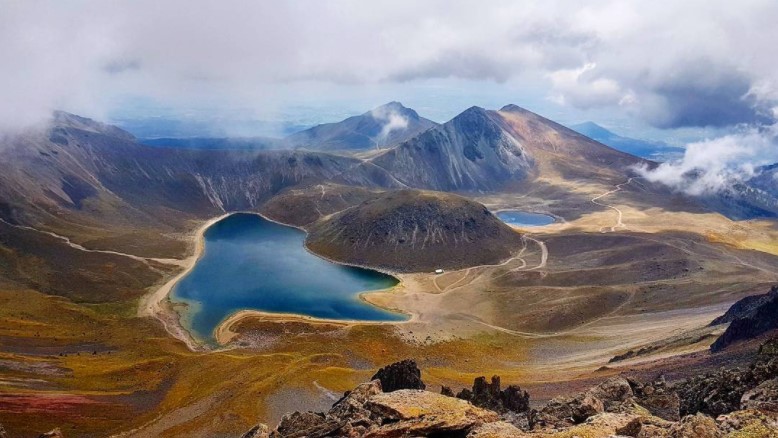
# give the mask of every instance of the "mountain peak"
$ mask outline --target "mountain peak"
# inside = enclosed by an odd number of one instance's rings
[[[517,105],[513,104],[508,104],[504,106],[498,111],[509,112],[529,112],[528,110]]]
[[[572,126],[572,129],[583,134],[596,139],[600,136],[603,137],[611,137],[615,134],[604,127],[594,122],[590,121],[587,121],[582,123]]]
[[[367,114],[374,116],[372,117],[385,118],[391,114],[396,114],[415,120],[421,119],[420,118],[419,114],[414,110],[405,106],[401,103],[397,101],[392,101],[372,109]]]
[[[134,141],[135,137],[130,133],[119,128],[113,125],[102,123],[95,120],[59,110],[52,111],[51,128],[70,128],[104,134],[121,138],[127,140]]]

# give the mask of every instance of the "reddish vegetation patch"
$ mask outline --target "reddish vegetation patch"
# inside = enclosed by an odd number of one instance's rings
[[[106,404],[86,397],[72,394],[0,394],[0,411],[7,413],[19,414],[26,413],[74,413],[83,406]]]

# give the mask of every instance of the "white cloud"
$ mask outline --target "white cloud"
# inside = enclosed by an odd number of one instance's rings
[[[311,99],[317,99],[316,86],[346,85],[346,93],[358,94],[390,84],[455,78],[486,82],[520,82],[528,77],[547,77],[546,92],[564,104],[585,108],[603,107],[629,111],[657,126],[720,125],[752,121],[774,96],[778,75],[778,58],[770,56],[778,39],[778,3],[770,0],[661,1],[597,0],[575,5],[563,0],[493,1],[386,1],[270,2],[236,1],[219,2],[130,0],[104,1],[73,0],[69,1],[5,1],[0,11],[0,128],[28,124],[56,107],[99,117],[102,111],[115,109],[125,95],[151,99],[184,111],[195,103],[207,105],[216,101],[260,111],[295,94],[296,84],[308,84]],[[522,93],[513,93],[505,100],[521,102]],[[690,93],[702,97],[683,100]]]
[[[377,138],[377,142],[380,147],[386,145],[388,137],[392,132],[399,130],[403,130],[408,127],[409,121],[404,115],[399,112],[391,105],[384,105],[371,111],[371,113],[374,118],[383,122],[382,129]]]
[[[725,191],[737,182],[744,181],[756,175],[759,166],[778,162],[778,125],[765,128],[752,128],[742,133],[729,135],[714,139],[689,144],[682,159],[663,163],[654,169],[641,168],[637,171],[649,181],[661,183],[693,196],[707,195]]]

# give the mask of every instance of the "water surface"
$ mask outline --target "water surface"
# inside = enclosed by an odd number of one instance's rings
[[[524,212],[519,210],[505,210],[496,213],[496,216],[509,225],[518,226],[542,226],[551,224],[555,222],[555,218],[546,214]]]
[[[292,313],[327,319],[378,321],[396,321],[405,319],[404,315],[386,311],[361,301],[358,296],[360,292],[383,289],[394,286],[397,282],[395,278],[372,270],[343,266],[322,259],[308,252],[304,247],[305,232],[268,221],[257,215],[240,213],[229,216],[208,228],[205,233],[205,251],[194,267],[175,287],[172,296],[173,300],[189,304],[182,321],[199,339],[211,340],[214,328],[229,315],[239,310],[248,309],[282,313]]]

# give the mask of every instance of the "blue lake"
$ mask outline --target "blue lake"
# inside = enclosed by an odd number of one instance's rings
[[[504,210],[496,213],[496,216],[504,222],[510,225],[517,226],[542,226],[551,224],[555,222],[555,218],[546,214],[524,212],[517,210]]]
[[[321,318],[345,320],[386,321],[404,320],[406,316],[377,308],[359,299],[360,292],[390,288],[398,283],[395,278],[375,271],[339,265],[320,258],[308,252],[304,247],[305,232],[268,221],[257,215],[240,213],[231,215],[209,227],[204,234],[205,242],[204,253],[190,272],[176,284],[171,295],[172,299],[189,305],[183,315],[182,322],[201,340],[212,340],[214,328],[229,315],[239,310],[247,309],[281,313],[292,313]]]

